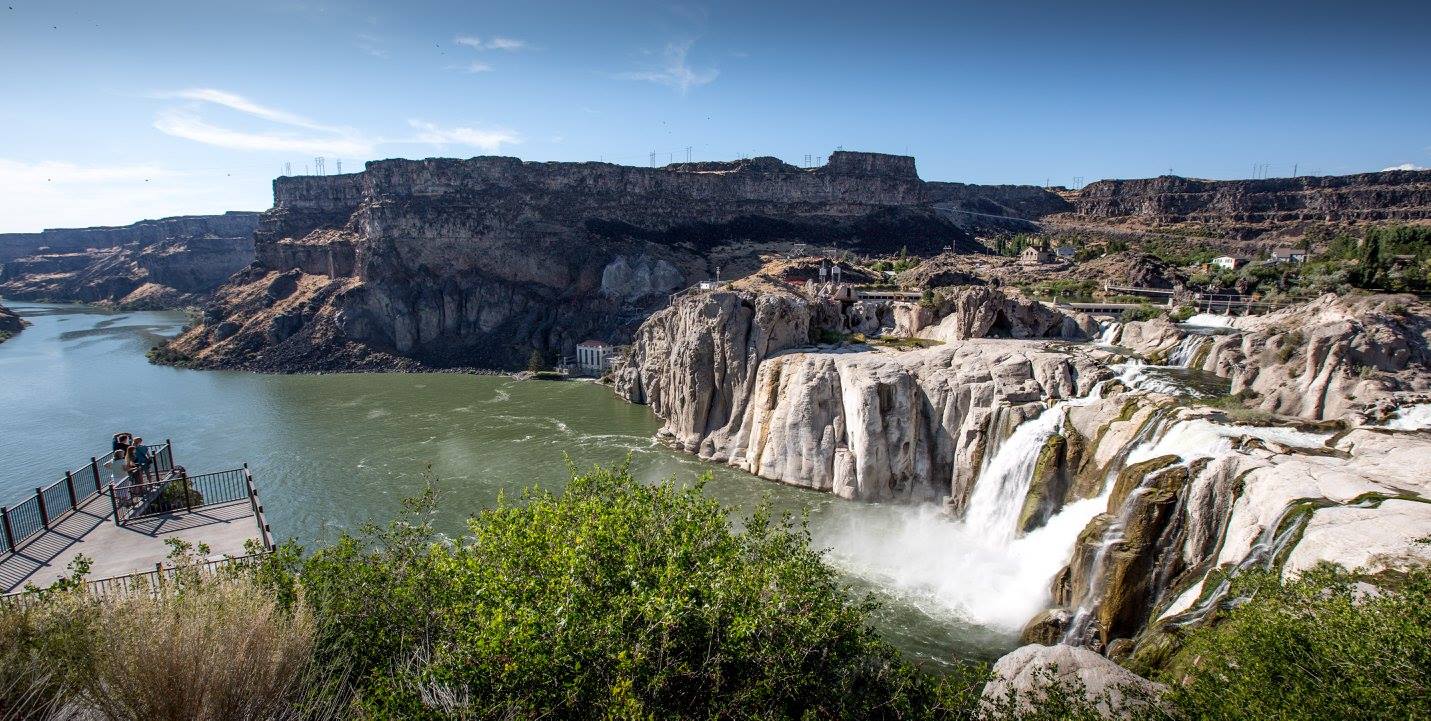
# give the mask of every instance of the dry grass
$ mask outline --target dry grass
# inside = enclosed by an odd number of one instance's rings
[[[84,704],[105,718],[117,720],[217,720],[268,719],[285,716],[309,661],[316,623],[302,602],[291,612],[280,609],[269,592],[244,578],[202,583],[159,598],[126,599],[102,604],[99,638],[92,651],[92,671],[79,691]]]

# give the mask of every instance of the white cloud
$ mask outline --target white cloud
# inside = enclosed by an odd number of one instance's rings
[[[720,72],[715,67],[699,70],[692,68],[686,59],[693,42],[669,42],[664,50],[660,67],[653,69],[620,73],[615,76],[620,79],[635,80],[651,82],[674,88],[684,94],[692,88],[713,82]]]
[[[494,68],[489,64],[477,61],[474,61],[466,65],[448,66],[451,69],[461,70],[466,73],[475,74],[492,71]]]
[[[1382,169],[1382,172],[1393,171],[1410,171],[1427,170],[1428,168],[1410,163],[1404,163],[1399,165],[1385,168]]]
[[[354,43],[359,50],[374,57],[385,59],[389,57],[389,52],[382,47],[382,40],[376,36],[366,33],[360,33],[356,35]]]
[[[326,135],[300,135],[282,131],[262,132],[248,132],[226,128],[208,123],[192,112],[176,109],[167,109],[159,112],[154,123],[155,128],[168,135],[206,144],[236,150],[294,152],[310,155],[360,156],[373,154],[374,141],[354,133]]]
[[[490,152],[496,152],[504,145],[521,143],[521,136],[513,131],[500,128],[482,128],[462,127],[442,128],[432,123],[412,118],[408,123],[418,132],[411,142],[439,145],[460,145],[473,147]]]
[[[490,50],[513,51],[525,49],[529,46],[525,40],[503,37],[492,37],[484,41],[481,37],[463,35],[453,39],[456,44],[479,50]]]
[[[48,227],[74,227],[129,224],[143,218],[218,212],[235,209],[260,209],[266,205],[266,186],[253,177],[239,179],[223,177],[206,178],[199,183],[189,174],[149,164],[85,165],[56,161],[29,162],[0,158],[0,232],[32,232]]]

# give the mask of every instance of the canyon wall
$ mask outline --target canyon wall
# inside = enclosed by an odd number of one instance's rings
[[[1070,197],[1075,215],[1082,219],[1108,221],[1129,220],[1158,223],[1186,222],[1239,225],[1263,225],[1305,222],[1411,221],[1431,219],[1431,171],[1385,171],[1345,176],[1307,176],[1250,180],[1214,181],[1170,176],[1133,180],[1104,180],[1091,183]]]
[[[920,180],[911,157],[837,151],[822,168],[797,168],[770,157],[645,168],[598,163],[539,163],[499,157],[378,161],[351,175],[278,179],[274,183],[275,207],[263,215],[255,235],[257,263],[222,289],[200,325],[171,345],[176,354],[197,366],[284,370],[431,367],[517,368],[536,351],[550,359],[573,354],[575,344],[590,337],[623,343],[646,316],[667,303],[670,294],[716,274],[736,278],[759,268],[761,253],[784,253],[800,247],[880,254],[981,250],[964,225],[949,220],[950,210],[967,205],[1015,215],[1063,201],[1041,189],[997,186],[983,196],[975,186],[950,187]]]
[[[0,234],[0,296],[30,300],[100,302],[135,308],[171,308],[200,302],[226,279],[253,261],[252,235],[258,225],[259,213],[232,212],[213,216],[187,216],[143,221],[127,226],[45,230],[39,233]]]
[[[0,343],[20,332],[27,323],[10,309],[0,304]]]

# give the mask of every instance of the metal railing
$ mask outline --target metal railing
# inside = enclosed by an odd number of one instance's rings
[[[156,482],[120,485],[114,487],[113,503],[117,521],[120,525],[139,518],[229,503],[249,498],[251,481],[245,468],[195,475],[189,475],[181,469],[176,472],[172,469]]]
[[[156,563],[154,569],[116,576],[84,581],[84,590],[91,597],[97,599],[118,599],[138,597],[154,597],[179,580],[179,574],[185,572],[196,572],[199,578],[212,578],[226,571],[258,565],[268,554],[267,550],[258,553],[235,557],[226,556],[220,559],[203,561],[191,566],[177,567]],[[27,590],[8,594],[0,595],[0,605],[23,608],[32,606],[44,597],[39,590]]]
[[[93,455],[87,465],[65,472],[64,477],[47,486],[36,487],[34,493],[15,505],[0,507],[0,555],[13,552],[32,538],[50,529],[76,508],[85,504],[104,490],[99,458]],[[157,479],[174,468],[171,442],[167,441],[163,445],[153,446],[143,473],[152,475]]]

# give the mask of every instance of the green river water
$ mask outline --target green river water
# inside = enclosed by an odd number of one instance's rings
[[[150,365],[143,354],[155,343],[178,332],[187,319],[175,312],[116,312],[83,306],[7,303],[33,325],[0,347],[0,501],[11,504],[108,447],[110,436],[120,430],[136,432],[152,443],[172,438],[176,461],[196,473],[250,464],[276,537],[312,543],[363,522],[391,517],[401,498],[420,488],[429,467],[443,494],[443,524],[455,532],[465,517],[534,483],[558,489],[568,475],[563,453],[579,466],[617,463],[630,454],[634,473],[644,481],[672,477],[685,481],[710,472],[707,494],[745,511],[767,497],[780,510],[809,511],[813,538],[849,581],[853,593],[875,592],[885,605],[875,621],[883,634],[913,659],[937,665],[958,658],[992,658],[1015,645],[1016,628],[980,622],[945,596],[949,583],[981,583],[981,578],[950,578],[940,566],[959,549],[941,547],[945,523],[929,510],[850,502],[780,484],[670,451],[652,441],[659,424],[646,407],[625,403],[603,386],[584,382],[517,382],[505,377],[458,374],[368,374],[280,375],[186,370]],[[915,513],[931,534],[902,537]]]

